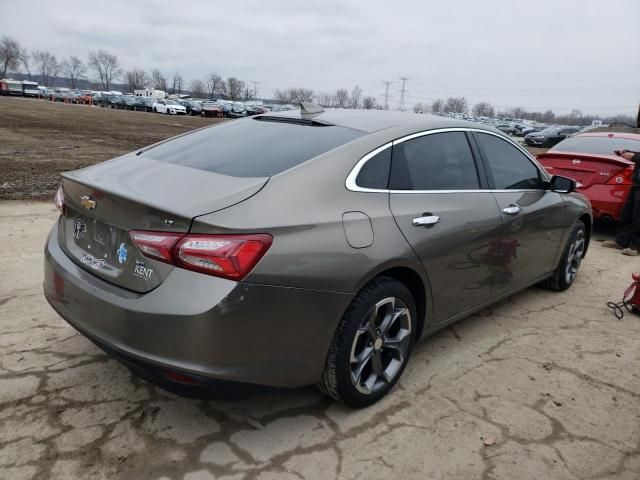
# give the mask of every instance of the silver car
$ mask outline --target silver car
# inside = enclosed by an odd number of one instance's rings
[[[592,217],[589,201],[575,192],[575,181],[548,175],[525,150],[496,129],[462,121],[404,113],[332,110],[314,114],[296,111],[264,114],[201,129],[88,168],[65,173],[56,200],[61,212],[45,246],[44,292],[52,307],[76,329],[139,374],[167,388],[189,393],[227,382],[287,387],[316,384],[331,397],[356,407],[368,406],[388,393],[401,376],[417,340],[518,291],[540,282],[556,291],[571,287],[590,241]]]

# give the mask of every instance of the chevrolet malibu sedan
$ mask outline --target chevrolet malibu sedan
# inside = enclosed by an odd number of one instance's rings
[[[314,106],[299,111],[272,113],[223,123],[182,135],[89,168],[65,173],[55,201],[61,212],[45,247],[44,293],[54,309],[76,329],[134,371],[167,388],[208,389],[222,381],[283,387],[317,384],[327,394],[354,407],[367,406],[387,394],[402,375],[416,341],[493,303],[539,282],[556,291],[571,287],[589,245],[592,219],[589,201],[573,191],[576,182],[560,176],[550,177],[527,152],[497,130],[472,123],[413,114],[370,111],[324,111]]]

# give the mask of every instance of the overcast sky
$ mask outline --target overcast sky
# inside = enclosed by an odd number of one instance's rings
[[[11,34],[29,49],[49,49],[59,58],[74,54],[86,59],[88,50],[102,48],[116,54],[124,68],[160,68],[168,78],[177,70],[189,81],[212,72],[258,82],[258,96],[270,96],[275,88],[301,86],[324,92],[358,84],[367,95],[373,95],[382,103],[383,80],[393,81],[391,106],[398,106],[401,75],[408,77],[406,102],[410,105],[448,96],[466,96],[469,102],[489,101],[499,108],[520,106],[533,110],[551,109],[565,114],[575,107],[586,113],[606,115],[618,113],[635,114],[640,100],[640,0],[534,0],[530,1],[450,0],[443,2],[418,0],[316,1],[283,0],[189,1],[175,2],[110,0],[100,7],[97,2],[57,0],[53,2],[0,0],[0,34]]]

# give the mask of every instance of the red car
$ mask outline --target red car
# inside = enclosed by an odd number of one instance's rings
[[[640,133],[606,132],[581,133],[564,140],[546,152],[537,156],[538,160],[551,175],[561,175],[575,179],[578,183],[577,191],[586,196],[592,203],[594,218],[608,218],[619,221],[621,211],[631,186],[634,163],[615,155],[616,150],[640,151]]]

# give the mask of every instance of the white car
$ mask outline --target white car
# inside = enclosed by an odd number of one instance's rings
[[[159,100],[153,104],[153,111],[159,113],[186,115],[186,108],[177,102],[173,100]]]

